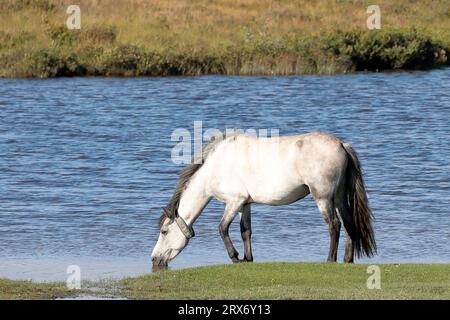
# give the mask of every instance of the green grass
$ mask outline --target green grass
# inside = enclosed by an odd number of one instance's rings
[[[359,264],[299,263],[246,263],[244,264],[230,264],[160,272],[138,277],[114,281],[106,281],[82,284],[83,291],[69,291],[61,284],[40,283],[5,280],[0,280],[0,299],[48,299],[84,293],[94,295],[126,297],[132,299],[450,299],[450,264],[431,264],[379,265],[381,272],[381,289],[368,289],[366,284],[368,278],[367,265]],[[92,293],[87,287],[96,289]]]
[[[363,265],[304,263],[255,263],[251,264],[224,265],[164,272],[123,280],[122,294],[131,298],[146,299],[450,299],[450,265],[380,265],[381,271],[381,289],[367,290],[366,282],[370,274],[366,273],[368,265]]]
[[[61,298],[69,296],[75,293],[70,291],[66,288],[65,283],[38,283],[30,281],[17,281],[6,279],[0,279],[0,300],[11,299],[18,300],[18,299],[22,300],[41,299],[50,299]]]
[[[258,75],[329,74],[352,72],[362,70],[392,70],[427,69],[450,65],[450,0],[398,1],[378,0],[382,16],[382,30],[366,30],[367,15],[366,10],[371,1],[323,0],[312,1],[304,0],[283,1],[263,0],[170,0],[108,0],[100,1],[78,0],[81,10],[81,30],[68,30],[65,25],[67,17],[66,9],[72,2],[68,0],[0,0],[0,77],[49,77],[87,75],[112,76],[143,76],[222,74]]]

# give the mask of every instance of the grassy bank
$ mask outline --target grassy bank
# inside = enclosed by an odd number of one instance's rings
[[[131,298],[148,299],[324,299],[450,299],[450,265],[381,265],[381,290],[369,290],[366,285],[367,279],[370,275],[366,273],[368,265],[321,264],[313,263],[257,263],[253,264],[226,265],[165,272],[124,280],[122,294]]]
[[[81,0],[77,1],[81,8],[81,30],[68,30],[65,25],[67,17],[66,9],[73,1],[55,0],[0,0],[0,77],[47,77],[81,75],[130,76],[148,75],[255,74],[330,74],[369,70],[426,69],[450,64],[450,2],[446,0],[400,1],[378,0],[382,17],[382,30],[366,30],[366,9],[372,2],[363,0],[301,0],[291,1],[259,0],[170,0],[109,0],[99,1]]]
[[[96,294],[126,297],[133,299],[450,299],[450,264],[421,265],[417,264],[399,265],[380,265],[381,289],[368,290],[366,284],[369,276],[366,265],[356,265],[313,263],[253,263],[251,264],[223,265],[162,272],[124,280],[99,284],[91,283],[89,287],[96,287]],[[19,299],[50,298],[67,295],[67,291],[57,284],[41,284],[0,280],[0,299]]]
[[[17,281],[5,279],[0,279],[0,300],[11,299],[24,299],[28,300],[33,299],[49,299],[62,298],[68,296],[72,294],[66,287],[65,283],[39,283],[28,281]]]

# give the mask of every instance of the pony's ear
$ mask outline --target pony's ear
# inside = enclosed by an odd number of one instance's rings
[[[169,218],[170,217],[170,213],[168,209],[165,207],[161,207],[161,208],[166,216]]]
[[[162,208],[164,213],[166,217],[170,220],[170,224],[173,223],[174,219],[174,218],[171,213],[167,208],[163,207]]]

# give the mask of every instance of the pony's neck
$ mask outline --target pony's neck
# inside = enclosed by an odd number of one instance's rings
[[[205,188],[206,187],[205,178],[201,168],[191,179],[188,184],[187,188],[184,190],[179,202],[178,212],[179,216],[184,219],[187,224],[191,226],[199,216],[203,210],[210,200],[211,196],[207,195]]]

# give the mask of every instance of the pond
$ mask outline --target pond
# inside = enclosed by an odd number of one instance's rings
[[[65,280],[68,265],[79,265],[83,279],[114,278],[151,272],[150,254],[159,233],[157,220],[172,194],[181,165],[172,162],[171,153],[177,142],[170,137],[176,129],[185,129],[194,135],[194,122],[201,121],[203,133],[209,128],[278,129],[281,135],[320,130],[339,136],[355,148],[360,156],[371,206],[376,218],[375,229],[379,253],[373,258],[358,261],[375,263],[432,262],[450,262],[450,141],[449,137],[450,97],[450,68],[425,72],[371,73],[331,76],[264,77],[215,76],[151,78],[63,78],[48,80],[0,79],[0,277],[40,280]],[[328,231],[314,202],[310,196],[292,205],[275,207],[252,205],[253,243],[255,261],[325,261],[328,250]],[[217,229],[225,205],[213,199],[195,224],[196,236],[171,265],[176,268],[230,262]],[[243,254],[237,218],[231,227],[231,238]],[[338,259],[342,261],[344,233]]]

